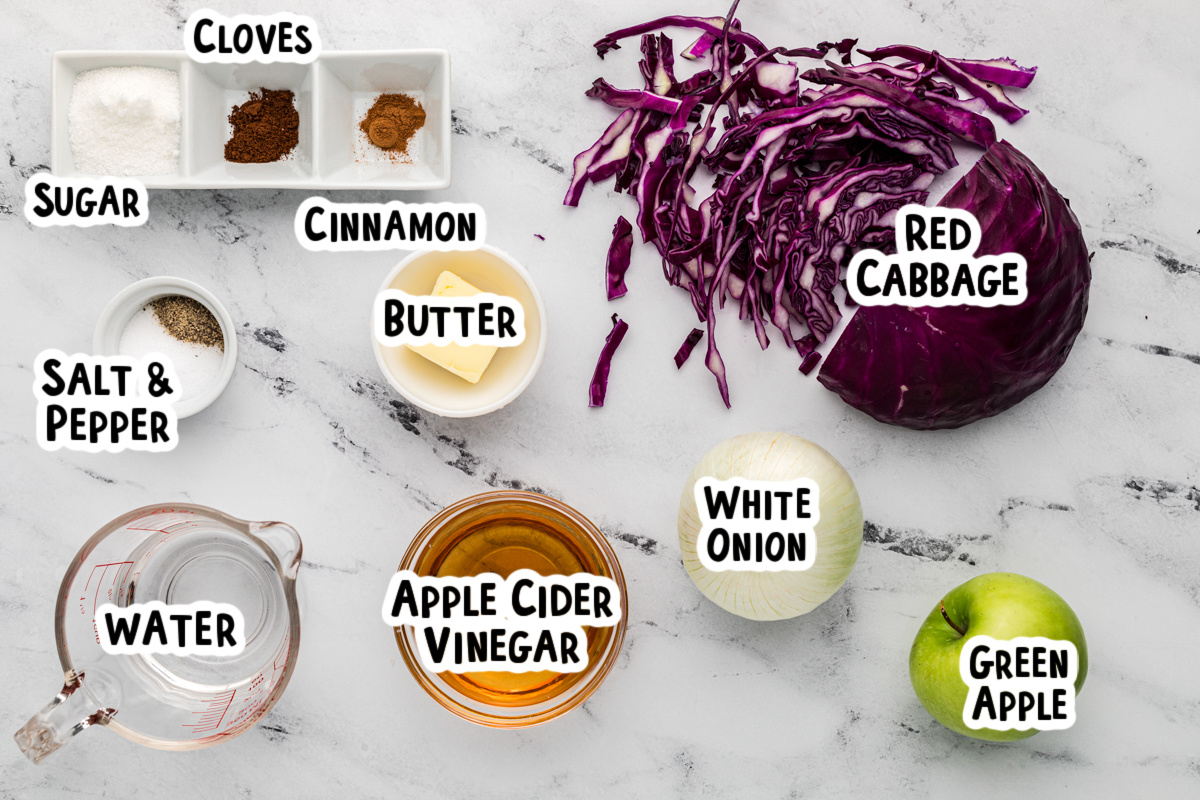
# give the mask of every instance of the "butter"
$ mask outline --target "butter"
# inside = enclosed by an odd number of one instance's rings
[[[445,345],[426,344],[417,346],[407,345],[411,350],[456,375],[473,384],[478,382],[495,354],[498,347],[487,345],[464,346],[452,343]],[[439,274],[431,295],[443,297],[464,297],[479,294],[480,290],[452,272],[447,270]]]

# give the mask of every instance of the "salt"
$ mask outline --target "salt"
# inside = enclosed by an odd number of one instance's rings
[[[200,394],[217,378],[223,363],[224,354],[221,348],[194,344],[181,341],[170,334],[157,319],[151,306],[147,304],[134,314],[122,333],[119,348],[120,355],[140,358],[151,353],[157,353],[169,358],[176,374],[178,384],[175,389],[177,401],[190,399]]]
[[[181,109],[179,75],[170,69],[131,66],[100,68],[79,73],[74,83],[68,112],[69,138],[75,167],[80,173],[117,176],[169,174],[179,172]]]

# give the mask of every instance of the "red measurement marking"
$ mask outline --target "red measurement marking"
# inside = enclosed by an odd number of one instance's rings
[[[95,574],[96,569],[105,568],[115,566],[132,565],[133,561],[124,561],[122,562],[114,562],[94,565],[89,577],[87,584],[85,584],[85,592],[89,585],[90,587],[91,576]],[[103,571],[101,576],[103,578]]]
[[[206,710],[192,713],[200,716],[199,722],[191,725],[182,725],[186,728],[192,728],[194,733],[210,732],[219,728],[232,703],[237,689],[217,694]]]
[[[289,656],[291,651],[291,638],[289,634],[287,639],[277,652],[275,659],[273,661],[273,671],[278,671],[285,668]],[[283,663],[279,663],[281,658]]]
[[[132,568],[133,562],[126,561],[95,565],[90,573],[84,589],[84,593],[80,598],[79,610],[82,616],[87,614],[86,605],[87,593],[96,571],[100,569],[100,575],[97,579],[97,584],[92,597],[93,601],[92,618],[93,630],[98,645],[101,641],[100,632],[95,620],[95,614],[105,577],[110,568],[115,567],[113,582],[109,587],[106,599],[112,599],[113,587],[124,586],[121,576],[122,567],[126,569],[126,578],[128,578],[128,570]]]
[[[93,596],[93,607],[92,611],[93,617],[97,606],[102,583],[107,572],[110,567],[117,567],[117,571],[114,575],[113,584],[114,586],[119,584],[121,579],[120,572],[120,567],[127,567],[131,568],[134,562],[130,561],[102,564],[94,565],[85,586],[84,595],[80,597],[81,602],[87,599],[87,592],[91,585],[91,581],[97,570],[101,570],[97,583],[95,594]],[[86,614],[85,608],[81,605],[80,612]]]

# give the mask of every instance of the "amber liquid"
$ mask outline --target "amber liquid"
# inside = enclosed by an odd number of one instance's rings
[[[567,575],[582,572],[611,577],[600,556],[570,520],[560,517],[553,509],[516,502],[495,503],[486,513],[465,514],[446,523],[419,559],[415,569],[419,574],[460,577],[496,572],[503,578],[520,569],[531,569],[543,575]],[[517,673],[493,671],[460,673],[444,672],[438,674],[453,689],[477,701],[495,706],[522,706],[542,703],[565,691],[588,674],[587,670],[578,673],[532,672]],[[586,632],[589,667],[596,664],[613,633],[613,628],[588,628]]]

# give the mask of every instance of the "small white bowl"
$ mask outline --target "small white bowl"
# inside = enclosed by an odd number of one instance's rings
[[[224,339],[224,353],[220,372],[205,391],[188,399],[178,401],[175,405],[177,417],[182,419],[201,411],[215,401],[231,380],[237,360],[237,338],[233,320],[222,304],[207,290],[192,281],[176,277],[160,276],[140,280],[128,286],[117,294],[103,310],[97,322],[93,343],[93,355],[119,355],[122,333],[134,315],[148,303],[159,297],[170,295],[180,295],[191,298],[203,304],[213,313],[220,325]]]
[[[374,336],[373,309],[371,339],[377,362],[388,383],[404,397],[418,407],[445,417],[471,417],[486,414],[504,407],[518,397],[532,381],[543,360],[547,341],[546,314],[542,299],[528,272],[510,256],[498,249],[485,245],[480,250],[443,252],[423,251],[414,253],[398,263],[381,284],[380,291],[393,288],[415,295],[428,295],[432,290],[437,277],[443,270],[450,270],[480,290],[515,298],[525,311],[526,338],[521,345],[498,350],[478,383],[471,384],[404,346],[384,347]]]

